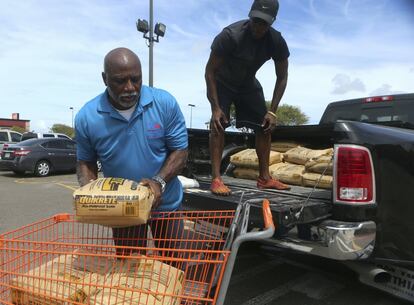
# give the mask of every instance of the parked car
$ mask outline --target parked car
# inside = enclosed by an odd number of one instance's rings
[[[22,141],[29,139],[36,138],[60,138],[73,140],[70,137],[64,134],[60,133],[43,133],[25,132],[27,133],[23,133],[21,140]]]
[[[21,175],[27,171],[33,173],[38,176],[48,176],[51,172],[66,171],[74,171],[76,167],[76,142],[68,139],[50,138],[43,138],[39,139],[31,139],[23,141],[17,144],[10,145],[1,152],[0,168],[13,171]]]
[[[21,141],[22,134],[11,130],[5,129],[0,129],[0,153],[3,148],[4,144],[12,144],[17,143]]]

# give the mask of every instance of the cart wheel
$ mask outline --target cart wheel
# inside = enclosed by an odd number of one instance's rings
[[[49,162],[45,160],[42,160],[37,162],[34,173],[38,176],[43,177],[48,176],[51,170],[51,167]]]

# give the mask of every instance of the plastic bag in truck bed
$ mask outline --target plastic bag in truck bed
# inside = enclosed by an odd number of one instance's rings
[[[306,162],[305,167],[306,171],[309,172],[318,173],[322,174],[323,173],[327,175],[332,175],[333,171],[333,163],[332,156],[327,156],[323,155],[312,159]]]
[[[230,157],[230,162],[235,165],[238,166],[248,168],[253,168],[257,169],[259,168],[258,159],[255,149],[246,149],[235,154]],[[282,162],[282,157],[283,157],[281,153],[273,151],[270,152],[269,161],[269,165],[276,164],[274,163]]]
[[[291,149],[283,154],[284,161],[297,164],[304,165],[310,160],[322,156],[331,156],[333,153],[333,149],[331,148],[320,150],[314,150],[303,147],[298,147]]]
[[[269,169],[270,173],[272,177],[281,181],[288,184],[298,185],[302,185],[302,176],[304,172],[305,169],[303,165],[292,164],[288,163],[278,163],[270,166]]]
[[[76,214],[76,221],[84,223],[98,224],[113,227],[123,227],[142,224],[146,223],[150,215],[154,196],[151,189],[134,181],[121,178],[99,178],[74,191],[73,197]]]

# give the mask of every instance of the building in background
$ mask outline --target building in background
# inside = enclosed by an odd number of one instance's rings
[[[26,130],[26,131],[30,131],[30,120],[21,120],[20,117],[19,113],[13,113],[11,119],[4,118],[0,118],[0,129],[9,129],[15,126],[20,127]]]

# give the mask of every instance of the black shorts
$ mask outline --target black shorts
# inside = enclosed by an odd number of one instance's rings
[[[225,114],[229,122],[228,124],[223,124],[223,127],[227,128],[230,124],[230,108],[233,103],[236,111],[236,128],[246,127],[256,131],[261,129],[264,117],[267,111],[262,87],[246,92],[235,92],[229,89],[218,81],[216,83],[219,104],[222,110]]]

